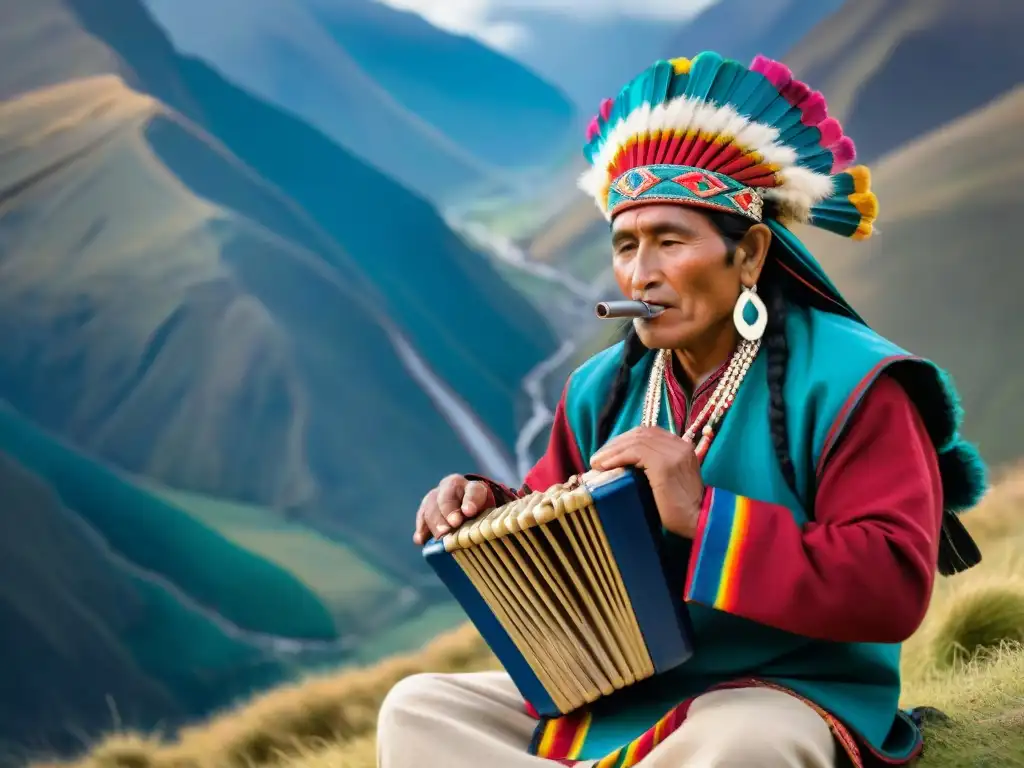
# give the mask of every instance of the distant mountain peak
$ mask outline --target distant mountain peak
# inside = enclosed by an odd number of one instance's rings
[[[181,49],[201,58],[237,84],[300,117],[377,168],[434,202],[448,202],[478,184],[513,184],[524,172],[562,162],[566,153],[576,111],[566,95],[513,60],[471,38],[455,35],[430,25],[422,17],[367,0],[333,3],[272,0],[219,0],[215,6],[204,0],[148,0],[147,4]]]

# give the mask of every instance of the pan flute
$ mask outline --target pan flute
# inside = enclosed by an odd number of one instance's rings
[[[663,530],[644,474],[633,469],[587,474],[571,482],[540,491],[491,510],[424,547],[424,557],[461,606],[527,701],[543,716],[558,716],[681,664],[692,655],[690,628],[681,595],[671,588],[662,561]]]

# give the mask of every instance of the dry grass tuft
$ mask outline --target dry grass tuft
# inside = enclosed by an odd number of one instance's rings
[[[440,637],[419,653],[395,657],[370,668],[347,671],[336,675],[317,677],[281,687],[197,726],[183,729],[173,740],[162,740],[142,734],[114,734],[102,741],[82,760],[60,766],[50,763],[44,768],[246,768],[281,764],[295,758],[328,750],[351,752],[357,751],[373,764],[372,736],[379,704],[386,692],[401,679],[417,672],[497,668],[497,664],[473,628],[467,626]],[[359,765],[363,763],[331,763],[336,768]]]
[[[921,768],[980,768],[1024,764],[1024,645],[1024,553],[1024,501],[1024,471],[1024,467],[1001,474],[992,492],[963,519],[982,546],[985,560],[977,569],[937,584],[928,616],[917,634],[906,645],[903,665],[905,706],[928,705],[943,710],[952,718],[949,724],[930,726]],[[396,657],[374,667],[309,679],[278,689],[167,740],[132,734],[113,734],[74,764],[44,768],[305,768],[372,768],[376,765],[374,733],[377,708],[388,690],[403,677],[423,671],[448,672],[498,668],[476,632],[468,625],[434,641],[418,653]]]
[[[963,590],[947,599],[943,613],[935,622],[932,655],[938,665],[948,668],[971,660],[980,654],[1002,646],[1006,642],[1024,642],[1024,579],[1005,579],[985,583]]]

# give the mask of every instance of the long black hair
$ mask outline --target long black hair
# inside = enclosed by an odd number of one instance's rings
[[[767,358],[767,383],[769,394],[769,427],[774,451],[784,479],[793,493],[799,497],[794,465],[790,451],[784,392],[789,353],[786,334],[787,299],[780,269],[772,251],[775,245],[773,240],[758,286],[758,292],[768,309],[768,320],[762,342]],[[599,445],[606,442],[627,396],[631,369],[640,362],[648,351],[637,335],[633,325],[629,323],[625,338],[619,370],[600,413],[598,424]],[[754,222],[742,216],[715,211],[706,211],[707,217],[726,243],[727,263],[733,263],[737,247]],[[764,211],[765,219],[774,214],[767,203]]]

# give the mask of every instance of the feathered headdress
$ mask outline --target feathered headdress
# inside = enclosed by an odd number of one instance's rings
[[[804,223],[855,239],[870,237],[879,204],[870,187],[870,174],[866,166],[851,167],[856,157],[854,144],[836,119],[828,116],[824,96],[793,77],[786,66],[758,55],[748,67],[712,52],[702,52],[692,59],[680,58],[655,63],[625,86],[615,99],[606,99],[589,125],[584,153],[591,167],[580,178],[579,187],[592,196],[606,218],[643,203],[668,202],[700,206],[740,214],[761,222],[765,201],[773,201],[778,217],[767,222],[794,258],[788,269],[851,316],[856,316],[803,245],[788,229],[787,224]]]

